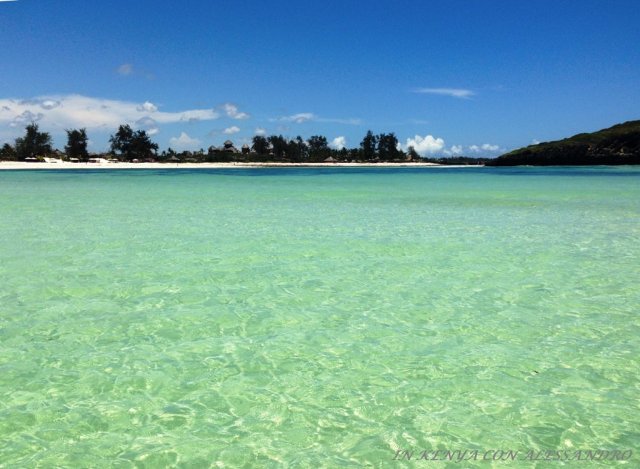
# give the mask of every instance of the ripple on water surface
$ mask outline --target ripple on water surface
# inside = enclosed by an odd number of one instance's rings
[[[0,467],[415,467],[415,462],[392,460],[397,450],[569,450],[638,450],[639,297],[640,173],[634,169],[475,170],[327,171],[272,170],[237,172],[0,172],[0,239],[0,277]],[[537,467],[533,461],[518,461],[518,467]]]

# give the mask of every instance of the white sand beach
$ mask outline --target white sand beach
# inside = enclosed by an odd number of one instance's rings
[[[63,170],[78,169],[82,170],[93,169],[205,169],[240,168],[283,167],[437,167],[452,167],[433,163],[417,163],[413,162],[399,163],[282,163],[272,162],[264,163],[260,162],[206,163],[130,163],[126,162],[92,163],[52,162],[34,162],[0,161],[0,170],[54,170],[59,169]]]

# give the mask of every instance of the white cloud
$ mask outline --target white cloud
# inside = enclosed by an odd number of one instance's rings
[[[238,107],[235,105],[230,103],[226,103],[221,106],[227,116],[233,119],[244,120],[250,118],[249,114],[243,112],[239,112]]]
[[[535,139],[533,139],[531,144],[533,145],[537,145],[541,143],[539,140]]]
[[[269,120],[275,122],[291,122],[301,124],[309,121],[313,121],[325,123],[334,123],[350,125],[360,125],[362,122],[362,120],[357,118],[350,118],[346,119],[340,118],[328,118],[320,117],[314,114],[315,113],[306,112],[304,113],[299,113],[287,116],[283,116]]]
[[[0,126],[7,125],[14,127],[25,125],[32,121],[38,121],[47,131],[74,128],[79,128],[111,130],[123,124],[129,124],[135,127],[137,122],[149,124],[149,114],[153,114],[153,120],[157,125],[180,122],[212,120],[219,118],[219,113],[212,109],[198,109],[173,112],[167,112],[158,110],[157,106],[147,101],[141,103],[90,97],[79,95],[61,95],[59,96],[44,96],[29,100],[11,99],[0,99]]]
[[[121,65],[117,68],[117,73],[121,75],[126,76],[130,75],[134,73],[134,68],[132,64],[126,63]]]
[[[422,156],[426,156],[428,154],[433,154],[441,151],[445,148],[445,143],[443,139],[434,137],[431,135],[421,136],[417,135],[413,138],[409,138],[406,140],[406,144],[403,149],[407,150],[411,145],[415,150],[416,152]]]
[[[317,121],[322,122],[330,123],[334,123],[350,125],[360,125],[362,124],[362,120],[358,118],[350,118],[346,119],[336,118],[317,118]]]
[[[40,112],[38,113],[34,113],[29,110],[24,110],[21,114],[17,115],[10,121],[9,126],[12,127],[25,126],[32,122],[38,122],[44,118],[44,114]]]
[[[40,104],[41,107],[46,110],[50,110],[55,108],[59,106],[60,102],[59,101],[48,99],[50,100],[43,100]]]
[[[137,128],[145,130],[149,135],[155,135],[160,132],[156,121],[152,118],[148,116],[144,116],[136,121],[135,125]]]
[[[486,143],[485,144],[479,145],[473,145],[469,146],[469,150],[475,153],[490,152],[494,152],[501,151],[501,149],[499,145],[494,145]]]
[[[463,152],[463,146],[461,145],[452,145],[450,149],[450,153],[454,155],[461,155]]]
[[[451,88],[420,88],[413,90],[414,93],[425,94],[432,94],[448,96],[458,98],[468,99],[476,94],[472,91],[467,89]]]
[[[117,67],[115,70],[116,73],[122,76],[134,76],[138,77],[142,76],[150,80],[155,79],[155,74],[136,68],[133,64],[129,63],[124,63]]]
[[[265,136],[267,133],[266,129],[259,127],[257,127],[254,132],[255,135],[260,136]]]
[[[169,142],[170,146],[174,149],[180,151],[197,149],[200,145],[201,141],[195,138],[190,137],[186,132],[182,132],[179,137],[172,137]]]
[[[328,145],[332,148],[337,150],[341,150],[346,147],[346,139],[343,135],[338,137],[334,138],[330,144]]]
[[[232,126],[223,130],[223,133],[227,135],[230,135],[238,133],[241,129],[240,128],[236,126]]]
[[[145,112],[152,113],[157,111],[159,109],[155,105],[148,101],[146,101],[141,105],[136,108],[136,109],[141,112]]]
[[[300,113],[288,116],[284,116],[277,119],[278,121],[287,122],[302,123],[316,119],[316,116],[312,113]]]

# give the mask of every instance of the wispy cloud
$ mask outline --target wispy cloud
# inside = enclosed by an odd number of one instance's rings
[[[249,119],[250,115],[244,112],[239,111],[237,106],[231,103],[224,103],[221,107],[225,114],[232,119],[241,120]]]
[[[273,122],[291,122],[300,124],[310,121],[324,123],[334,123],[350,125],[361,125],[362,119],[352,118],[345,119],[341,118],[330,118],[320,117],[313,113],[307,112],[303,113],[299,113],[287,116],[283,116],[269,120]]]
[[[336,118],[318,118],[317,120],[318,122],[335,123],[349,125],[360,125],[362,124],[362,120],[357,118],[350,118],[346,119]]]
[[[123,77],[134,76],[140,77],[141,76],[147,79],[151,80],[155,79],[155,75],[147,71],[142,70],[136,67],[130,63],[123,63],[115,69],[115,72]]]
[[[312,113],[299,113],[292,115],[278,117],[280,118],[271,119],[271,121],[290,122],[301,124],[300,123],[317,120],[317,116]]]
[[[39,122],[49,130],[83,127],[89,129],[100,129],[111,130],[122,124],[128,124],[142,128],[150,129],[157,129],[159,124],[166,124],[182,122],[207,121],[219,118],[219,112],[213,109],[194,109],[172,112],[161,111],[157,105],[148,101],[140,103],[133,102],[90,97],[79,95],[58,95],[56,96],[44,96],[31,99],[6,99],[0,98],[0,126],[21,127],[32,121]]]
[[[458,98],[464,99],[468,99],[475,95],[473,91],[468,89],[452,88],[419,88],[412,90],[414,93],[423,94],[431,94],[440,95]]]
[[[134,68],[132,64],[126,63],[125,64],[121,64],[116,70],[116,72],[120,75],[124,76],[128,76],[134,73]]]

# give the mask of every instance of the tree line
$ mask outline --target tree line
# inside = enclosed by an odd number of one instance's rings
[[[251,150],[255,157],[271,159],[278,161],[305,162],[320,162],[328,160],[341,161],[397,161],[420,160],[420,156],[411,146],[406,153],[401,149],[397,137],[392,133],[375,135],[369,130],[358,147],[349,149],[345,148],[338,149],[330,146],[326,137],[319,135],[314,135],[305,141],[299,136],[294,139],[287,139],[281,135],[263,136],[253,136]]]
[[[53,149],[50,133],[40,131],[37,123],[31,123],[26,127],[24,136],[16,139],[14,145],[5,143],[0,150],[0,159],[21,161],[40,160],[46,157],[62,157],[67,160],[88,161],[91,156],[88,151],[88,136],[85,128],[66,130],[67,136],[67,144],[64,148],[64,153]],[[123,161],[132,161],[136,159],[148,159],[154,157],[158,149],[158,145],[150,140],[150,138],[144,130],[135,131],[128,125],[121,125],[116,133],[109,138],[111,149],[110,154],[99,154],[93,156],[116,158]]]
[[[177,152],[170,148],[166,151],[158,152],[158,144],[153,142],[145,130],[134,130],[128,125],[120,125],[117,131],[109,137],[110,151],[106,154],[90,155],[88,151],[88,136],[85,128],[67,130],[67,143],[64,148],[64,153],[53,149],[50,133],[40,131],[36,122],[26,126],[24,137],[16,138],[14,145],[7,143],[0,149],[0,159],[7,160],[29,161],[40,160],[47,156],[51,156],[68,160],[86,162],[91,158],[101,157],[121,161],[198,162],[291,162],[295,163],[332,161],[339,162],[393,162],[416,161],[448,162],[446,158],[432,159],[422,158],[411,146],[405,152],[400,146],[397,138],[394,133],[375,134],[369,130],[356,148],[334,148],[330,146],[326,137],[315,134],[306,140],[299,136],[292,139],[279,135],[263,136],[257,135],[253,137],[251,146],[245,145],[240,151],[228,142],[222,148],[211,147],[207,150]],[[477,161],[461,157],[455,157],[456,162],[464,164]]]

